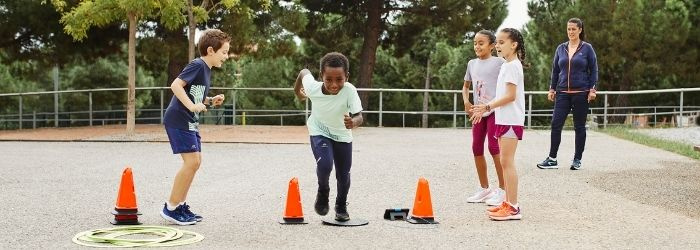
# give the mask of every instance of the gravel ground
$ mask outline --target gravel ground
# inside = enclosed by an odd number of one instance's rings
[[[647,129],[638,129],[633,131],[642,133],[662,139],[678,141],[691,145],[700,145],[700,127],[688,127],[686,128],[669,128]]]
[[[572,171],[565,167],[555,170],[539,170],[534,165],[545,157],[548,149],[549,132],[528,130],[518,147],[516,161],[519,177],[520,201],[524,217],[522,221],[494,222],[487,219],[483,204],[468,204],[465,200],[478,184],[469,145],[471,133],[467,130],[434,129],[359,128],[355,133],[352,186],[349,197],[350,216],[370,220],[370,225],[353,228],[341,228],[322,225],[320,216],[313,213],[316,182],[314,161],[308,144],[204,143],[203,163],[190,191],[188,201],[194,211],[205,215],[204,222],[182,228],[204,234],[206,240],[183,248],[296,249],[396,249],[438,248],[457,249],[529,248],[586,249],[632,248],[655,249],[694,249],[700,246],[700,207],[697,202],[700,192],[700,161],[590,131],[582,171]],[[0,249],[77,249],[70,240],[73,235],[86,230],[109,227],[109,211],[113,208],[120,176],[125,165],[132,165],[141,221],[148,225],[167,225],[158,215],[172,184],[172,177],[181,163],[179,156],[171,154],[167,142],[0,142],[6,161],[0,180],[3,204],[0,213],[4,215]],[[427,178],[430,184],[434,212],[439,225],[421,226],[382,220],[385,207],[412,207],[417,180],[421,176]],[[304,213],[310,224],[293,226],[279,225],[289,178],[299,176]],[[559,156],[560,162],[567,164],[573,154],[574,133],[565,130]],[[496,182],[490,166],[491,184]]]

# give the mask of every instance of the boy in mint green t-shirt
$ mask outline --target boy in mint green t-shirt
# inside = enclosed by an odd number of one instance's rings
[[[337,194],[335,206],[336,220],[341,221],[346,221],[350,219],[347,210],[347,196],[350,185],[350,171],[352,163],[352,134],[351,129],[359,126],[363,123],[361,102],[356,88],[347,81],[349,74],[349,61],[342,53],[332,52],[325,55],[321,60],[320,66],[322,82],[316,81],[308,69],[301,70],[295,82],[294,89],[297,98],[302,101],[309,97],[312,103],[311,115],[307,121],[307,125],[310,137],[311,148],[317,163],[318,191],[314,207],[316,212],[320,215],[327,215],[329,208],[329,179],[334,163],[336,168]]]

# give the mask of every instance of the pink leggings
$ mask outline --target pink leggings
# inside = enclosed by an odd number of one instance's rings
[[[491,155],[498,155],[500,152],[497,138],[495,137],[496,131],[495,118],[495,114],[493,113],[488,116],[482,118],[482,120],[478,123],[473,125],[472,130],[473,139],[472,148],[474,156],[480,156],[484,155],[484,142],[487,137],[488,139],[488,148]]]

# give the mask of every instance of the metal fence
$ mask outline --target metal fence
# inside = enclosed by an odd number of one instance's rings
[[[124,103],[113,104],[117,109],[93,110],[93,95],[103,92],[128,91],[125,87],[105,89],[71,90],[0,94],[0,101],[16,98],[17,104],[17,111],[0,114],[0,124],[4,124],[4,129],[13,128],[22,129],[28,127],[26,123],[31,123],[32,128],[51,126],[55,127],[82,124],[91,126],[126,122]],[[603,101],[602,107],[590,107],[590,123],[598,127],[606,128],[610,125],[620,125],[626,122],[608,123],[612,117],[625,117],[624,121],[628,122],[630,117],[646,117],[650,125],[657,126],[659,117],[670,118],[660,123],[676,126],[687,126],[697,118],[700,111],[700,106],[683,105],[685,93],[700,92],[700,88],[681,88],[673,89],[631,91],[598,91],[598,102]],[[468,127],[467,118],[461,102],[461,90],[388,89],[358,89],[358,91],[374,94],[378,105],[376,109],[363,111],[363,113],[376,115],[376,119],[371,122],[380,127],[384,126],[384,115],[402,115],[402,126],[406,126],[406,116],[410,119],[418,119],[425,114],[429,116],[452,116],[452,127]],[[285,117],[308,117],[310,113],[308,100],[304,109],[292,110],[257,109],[241,109],[236,97],[240,92],[253,91],[280,91],[292,94],[293,88],[211,88],[227,95],[227,100],[223,108],[214,110],[202,116],[203,123],[219,123],[224,118],[224,124],[246,124],[245,119],[253,117],[279,117],[279,125],[285,125]],[[412,93],[418,95],[452,95],[452,109],[432,111],[413,110],[385,110],[384,105],[385,95],[393,93]],[[678,104],[654,106],[652,99],[649,106],[613,107],[609,105],[609,97],[617,95],[647,95],[645,94],[679,95]],[[165,109],[167,105],[166,94],[171,90],[167,87],[137,87],[137,94],[146,91],[158,91],[160,99],[147,105],[146,108],[137,109],[136,123],[162,123]],[[544,124],[533,125],[533,118],[542,117],[547,118],[552,116],[552,109],[533,109],[533,98],[546,98],[547,91],[526,91],[526,127],[531,128],[549,126]],[[70,111],[59,111],[59,97],[73,94],[87,95],[88,101],[87,107],[72,107]],[[26,112],[25,107],[25,99],[35,96],[42,97],[53,97],[53,111],[46,111],[47,107],[43,104],[43,110]],[[415,98],[416,102],[422,102],[422,98]]]

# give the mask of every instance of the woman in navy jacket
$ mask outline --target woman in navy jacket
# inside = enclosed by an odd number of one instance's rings
[[[552,68],[551,81],[548,95],[548,99],[555,102],[551,127],[551,142],[549,156],[542,162],[536,165],[542,169],[558,169],[557,154],[561,139],[561,132],[567,116],[571,112],[573,117],[575,132],[575,153],[570,170],[577,170],[581,168],[581,161],[586,139],[586,117],[589,110],[589,102],[594,100],[596,96],[596,84],[598,80],[598,69],[596,55],[592,45],[584,41],[585,37],[583,21],[577,18],[570,18],[567,23],[567,33],[569,41],[563,43],[558,46],[555,53]]]

